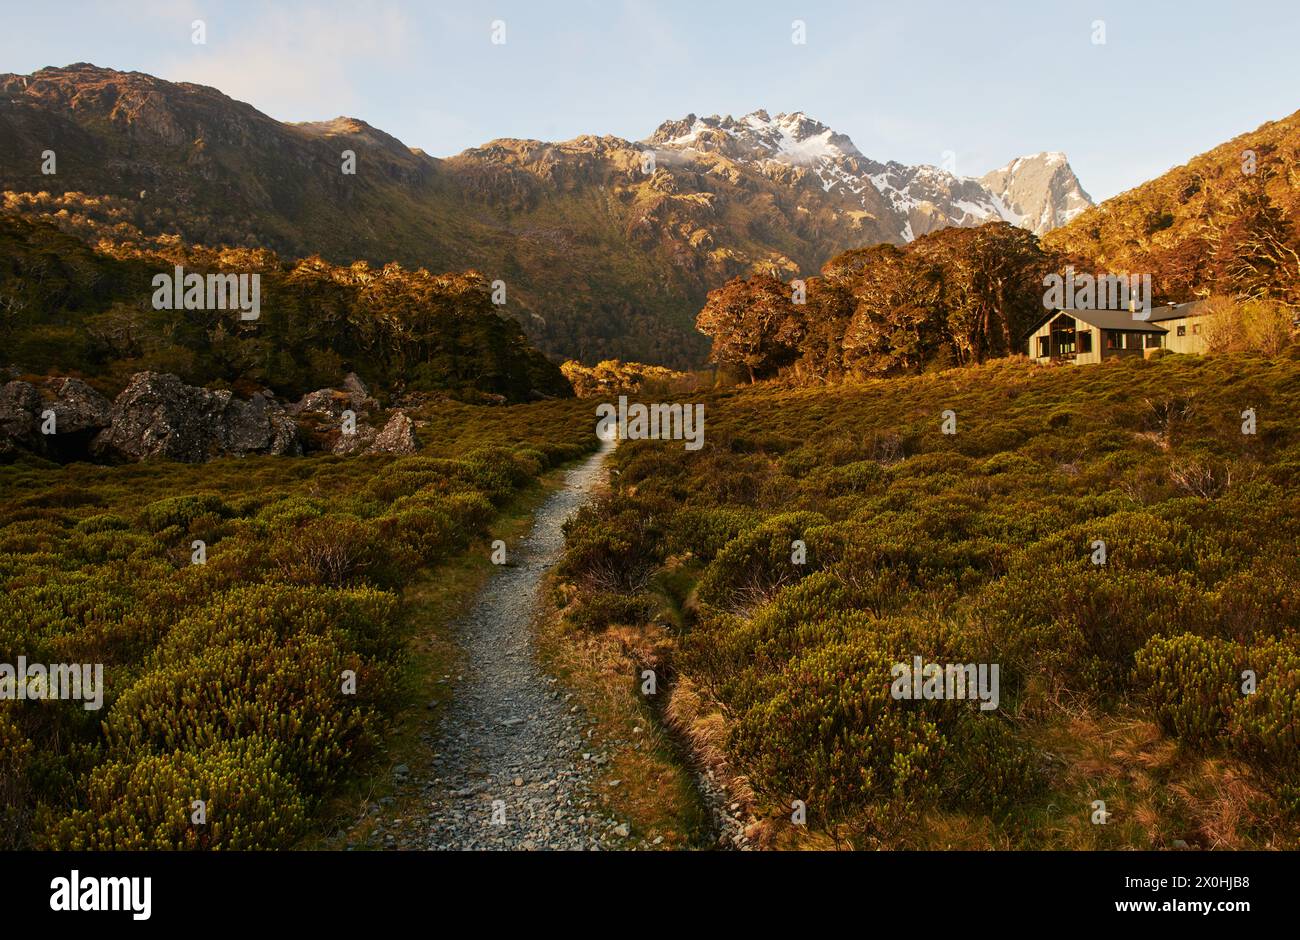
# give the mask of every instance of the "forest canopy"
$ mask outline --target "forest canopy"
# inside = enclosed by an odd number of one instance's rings
[[[345,372],[356,371],[386,394],[404,391],[439,391],[470,399],[490,394],[514,401],[573,394],[560,369],[529,344],[515,320],[497,314],[487,280],[476,271],[436,275],[391,263],[376,268],[363,261],[340,267],[315,256],[290,262],[265,249],[196,247],[162,237],[146,248],[101,240],[94,249],[48,225],[0,215],[0,341],[6,364],[22,373],[86,374],[110,391],[123,387],[133,372],[173,372],[192,385],[264,386],[287,398],[336,383]],[[179,265],[187,271],[257,273],[261,284],[261,312],[256,322],[242,322],[238,310],[154,310],[152,278]]]
[[[1006,223],[991,223],[974,229],[948,228],[920,238],[904,247],[883,244],[846,251],[823,265],[821,276],[807,279],[802,303],[797,301],[796,288],[768,275],[734,279],[710,294],[696,327],[713,339],[712,360],[752,380],[769,377],[787,366],[803,377],[836,378],[851,374],[880,377],[975,363],[1016,352],[1023,334],[1042,314],[1042,278],[1068,262],[1064,255],[1045,251],[1032,233]]]

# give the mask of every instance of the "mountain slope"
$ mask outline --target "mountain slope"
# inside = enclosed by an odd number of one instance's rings
[[[1119,273],[1152,273],[1155,293],[1180,301],[1214,293],[1241,294],[1271,298],[1293,304],[1300,303],[1300,120],[1299,112],[1227,142],[1156,178],[1084,212],[1044,238],[1046,245],[1095,259],[1102,268]]]
[[[788,278],[815,273],[825,260],[848,248],[882,241],[898,243],[945,226],[1066,212],[1072,191],[1034,193],[1028,181],[996,195],[982,182],[937,170],[869,160],[846,138],[801,114],[669,121],[643,143],[590,135],[559,143],[502,139],[443,160],[433,158],[354,118],[285,125],[210,88],[82,64],[0,77],[0,180],[6,211],[51,218],[65,229],[91,239],[107,232],[118,241],[170,234],[190,243],[269,248],[287,257],[318,253],[335,264],[359,259],[441,271],[474,268],[507,284],[506,307],[546,353],[590,362],[613,357],[688,368],[702,362],[709,346],[692,325],[708,291],[735,276],[766,272]],[[40,173],[45,150],[56,153],[57,173]],[[344,150],[356,154],[356,175],[343,173]],[[644,172],[645,153],[655,153],[654,172]]]

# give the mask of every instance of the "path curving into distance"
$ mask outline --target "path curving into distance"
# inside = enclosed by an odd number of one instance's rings
[[[559,684],[538,665],[532,627],[541,579],[564,551],[562,525],[606,479],[605,458],[614,445],[605,441],[598,452],[567,473],[564,487],[550,495],[535,514],[532,530],[514,551],[509,564],[494,572],[469,614],[456,625],[464,656],[463,677],[440,723],[427,796],[430,801],[422,847],[433,850],[532,849],[580,850],[617,847],[622,841],[613,821],[603,816],[585,786],[599,758],[583,736],[582,722]]]

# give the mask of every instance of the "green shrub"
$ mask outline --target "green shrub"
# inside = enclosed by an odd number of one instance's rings
[[[31,816],[29,804],[31,791],[27,765],[35,747],[9,715],[8,702],[0,708],[0,850],[10,851],[29,847]]]
[[[673,481],[683,476],[685,470],[677,454],[669,452],[668,448],[652,441],[625,441],[619,445],[620,464],[618,473],[620,485],[635,486],[642,484],[652,484],[658,487],[670,487]]]
[[[881,464],[873,460],[855,462],[840,466],[830,466],[817,468],[809,477],[808,486],[816,491],[832,496],[854,493],[869,494],[879,492],[885,488],[887,474]]]
[[[389,553],[376,526],[364,520],[342,515],[332,515],[305,523],[292,532],[285,532],[271,548],[270,560],[281,577],[290,582],[309,585],[342,586],[366,579],[385,584],[389,574]]]
[[[344,654],[333,637],[299,633],[278,642],[239,642],[207,650],[196,658],[160,665],[123,691],[104,721],[104,736],[116,753],[191,751],[243,737],[262,736],[283,746],[283,770],[313,793],[330,784],[356,745],[377,731],[376,718],[366,702],[387,689],[357,656]],[[345,669],[356,670],[358,695],[344,695],[342,675]]]
[[[136,557],[162,557],[165,548],[156,539],[139,533],[119,530],[107,530],[71,539],[66,550],[68,556],[86,565],[104,564],[113,561],[122,561]]]
[[[186,532],[196,520],[209,515],[219,518],[227,518],[233,514],[222,498],[211,494],[202,494],[170,497],[158,500],[143,507],[140,512],[140,523],[150,532],[157,533],[174,526]]]
[[[712,561],[719,551],[732,539],[758,525],[762,517],[760,513],[752,510],[736,508],[697,508],[687,507],[676,513],[673,518],[668,538],[668,551],[673,554],[688,552],[705,562]]]
[[[1271,773],[1278,784],[1282,799],[1291,812],[1300,814],[1300,642],[1295,635],[1265,641],[1250,651],[1246,658],[1246,667],[1256,671],[1258,685],[1254,692],[1241,697],[1234,711],[1230,732],[1232,740],[1248,758]]]
[[[257,514],[255,518],[258,523],[262,523],[274,530],[287,530],[314,519],[318,519],[325,515],[328,510],[328,504],[321,500],[295,495],[276,500],[262,508]]]
[[[839,579],[829,573],[818,570],[778,594],[772,602],[754,611],[751,618],[716,612],[702,619],[682,641],[682,666],[728,703],[741,708],[749,704],[759,688],[753,677],[774,673],[804,650],[829,641],[843,641],[859,630],[869,630],[867,617],[854,609],[854,596]]]
[[[45,836],[48,848],[71,851],[180,850],[210,849],[239,850],[282,848],[288,846],[303,829],[306,805],[290,780],[280,771],[277,750],[269,741],[253,738],[192,751],[178,750],[165,754],[108,762],[95,768],[83,785],[86,808],[76,810],[51,825]],[[205,801],[206,823],[194,824],[195,800]]]
[[[808,538],[809,531],[826,523],[825,516],[810,512],[794,512],[771,517],[755,528],[739,535],[724,546],[707,570],[699,585],[700,601],[719,607],[749,606],[770,596],[783,585],[793,583],[819,567],[816,541]],[[805,542],[806,556],[802,564],[793,562],[796,540]]]
[[[417,556],[427,563],[449,555],[466,544],[469,534],[458,530],[448,514],[426,504],[416,504],[406,506],[397,511],[376,519],[380,538],[389,546],[397,545]]]
[[[1029,807],[1046,789],[1048,778],[1039,753],[1025,741],[1020,730],[1010,722],[994,714],[981,713],[960,722],[955,730],[949,733],[948,762],[944,768],[945,790],[951,803],[958,807],[987,813],[996,818],[1005,818]]]
[[[1043,673],[1070,690],[1096,697],[1112,697],[1130,689],[1135,655],[1150,639],[1167,631],[1171,623],[1205,636],[1214,632],[1213,613],[1206,597],[1189,575],[1153,576],[1130,570],[1101,568],[1077,560],[1034,568],[1017,568],[982,592],[975,605],[978,618],[988,624],[1006,660],[1024,673]]]
[[[907,813],[932,801],[937,793],[935,772],[941,764],[944,741],[937,724],[927,714],[929,703],[899,703],[890,696],[890,668],[897,659],[870,642],[834,642],[811,649],[764,683],[764,692],[752,707],[737,715],[729,745],[750,772],[752,786],[785,806],[792,799],[803,799],[813,813],[826,819],[875,800],[888,800],[898,812]]]
[[[370,479],[365,490],[368,495],[382,504],[392,502],[403,496],[409,496],[422,491],[438,494],[444,494],[473,480],[477,469],[471,464],[463,461],[417,456],[401,458],[383,468]]]
[[[450,495],[436,505],[448,514],[457,529],[473,536],[483,534],[488,523],[495,516],[495,511],[490,501],[479,492],[458,492]]]
[[[1238,687],[1242,652],[1236,645],[1213,637],[1208,638],[1189,634],[1174,636],[1155,636],[1135,656],[1135,685],[1144,691],[1161,726],[1191,744],[1202,744],[1218,736],[1225,730],[1240,693]]]
[[[275,646],[301,635],[328,637],[341,648],[369,657],[390,658],[401,645],[397,630],[398,600],[393,594],[370,587],[331,589],[272,583],[240,586],[213,598],[208,604],[180,619],[157,647],[149,662],[154,666],[180,665],[203,656],[211,648],[246,644]]]
[[[470,481],[475,488],[481,491],[495,503],[500,503],[516,489],[523,486],[543,468],[543,463],[537,457],[518,453],[510,448],[497,446],[477,448],[469,452],[463,460],[473,469]]]
[[[104,513],[90,516],[79,521],[76,525],[77,531],[87,534],[92,534],[130,529],[130,522],[118,514]]]
[[[660,517],[656,519],[649,505],[642,501],[626,505],[616,513],[610,501],[599,501],[582,506],[564,525],[567,551],[558,569],[562,575],[580,579],[598,589],[636,591],[643,587],[651,570],[663,557],[663,526],[671,512],[662,507]]]

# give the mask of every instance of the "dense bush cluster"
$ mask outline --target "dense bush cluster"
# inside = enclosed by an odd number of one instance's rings
[[[31,457],[0,469],[0,663],[103,663],[105,691],[99,712],[73,700],[0,701],[0,841],[6,847],[113,849],[160,848],[264,848],[291,845],[339,778],[372,751],[392,714],[406,703],[400,674],[405,639],[400,590],[414,574],[479,544],[500,508],[544,470],[589,451],[595,442],[589,410],[569,401],[495,409],[445,403],[427,408],[431,442],[421,454],[404,457],[221,460],[200,466],[153,462],[117,467],[48,464]],[[206,802],[206,824],[192,823],[196,799]],[[192,564],[196,539],[205,543],[206,564]]]
[[[668,571],[693,583],[673,665],[709,694],[728,722],[728,756],[775,813],[801,798],[818,826],[847,826],[863,844],[878,844],[917,813],[961,812],[985,816],[1022,844],[1044,844],[1043,818],[1062,818],[1048,739],[1070,732],[1070,702],[1097,715],[1149,719],[1190,750],[1241,761],[1255,784],[1296,810],[1300,741],[1300,496],[1300,362],[1294,358],[1168,357],[1054,371],[1012,361],[912,378],[797,392],[766,387],[722,392],[706,398],[707,444],[694,454],[674,443],[628,442],[615,453],[615,493],[570,524],[568,574],[605,570],[602,592],[635,562],[639,589],[652,591]],[[933,663],[999,663],[1000,703],[994,712],[967,701],[894,699],[890,667],[917,657]],[[1211,492],[1190,492],[1184,472],[1189,463],[1216,467],[1224,484]],[[1257,409],[1258,434],[1241,434],[1241,411]],[[941,412],[957,413],[957,434],[941,434]],[[1245,670],[1254,672],[1256,687],[1243,691]],[[647,552],[659,571],[644,571]]]

